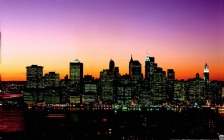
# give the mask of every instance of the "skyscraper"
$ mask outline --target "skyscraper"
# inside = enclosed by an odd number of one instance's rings
[[[26,66],[26,77],[27,81],[26,92],[25,90],[23,97],[24,95],[24,102],[28,104],[38,103],[43,101],[44,94],[43,90],[44,88],[42,76],[43,76],[43,67],[41,66],[36,65]]]
[[[83,78],[83,63],[82,63],[77,59],[72,62],[70,62],[70,79],[71,79],[73,83],[81,83],[81,82]]]
[[[70,74],[71,84],[71,88],[70,92],[71,91],[70,95],[75,96],[78,98],[76,99],[80,101],[75,102],[77,103],[77,102],[82,103],[82,102],[81,98],[82,100],[83,84],[83,63],[82,63],[77,59],[71,62],[70,63]],[[79,98],[80,96],[80,99],[77,99]]]
[[[112,72],[115,70],[115,64],[113,60],[111,59],[109,63],[109,71]]]
[[[173,100],[174,94],[174,87],[175,73],[173,69],[168,69],[167,72],[167,93],[170,100]]]
[[[133,59],[131,54],[131,58],[129,62],[129,76],[132,77],[132,65]]]
[[[207,64],[207,62],[204,67],[204,81],[207,86],[209,83],[209,68]]]
[[[27,88],[41,88],[43,86],[42,81],[43,72],[43,68],[42,66],[34,65],[30,65],[32,66],[27,66],[26,69],[27,69],[26,74],[27,84]]]
[[[137,60],[133,60],[132,56],[131,55],[131,59],[129,63],[129,74],[131,78],[132,78],[134,75],[136,79],[136,75],[138,77],[139,75],[142,79],[141,75],[142,77],[141,67],[141,63]]]
[[[148,81],[150,78],[150,59],[148,54],[147,54],[145,62],[145,79]]]
[[[47,87],[59,87],[60,77],[59,73],[51,72],[47,73],[49,74],[45,74],[45,76],[43,78],[44,86]]]

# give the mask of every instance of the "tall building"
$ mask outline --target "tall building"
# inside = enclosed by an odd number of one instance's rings
[[[155,64],[155,58],[153,57],[149,57],[150,61],[150,65],[149,70],[150,70],[149,75],[149,77],[150,87],[152,82],[153,81],[155,69],[157,68],[157,64]]]
[[[43,72],[43,68],[42,66],[34,65],[30,65],[32,66],[27,66],[26,69],[27,69],[26,71],[27,87],[28,88],[42,88],[43,84],[42,82]]]
[[[150,80],[150,58],[148,54],[147,54],[145,62],[145,78],[147,81]]]
[[[73,96],[75,96],[76,102],[74,103],[82,103],[82,102],[81,98],[82,100],[83,86],[83,63],[82,63],[77,59],[71,62],[70,63],[70,74],[71,84],[71,88],[70,92],[71,91],[70,95]]]
[[[26,90],[24,93],[24,102],[28,104],[32,104],[36,103],[43,102],[44,98],[44,92],[43,90],[44,88],[42,76],[43,76],[43,67],[41,66],[36,65],[26,66],[26,77],[27,81]]]
[[[131,59],[129,63],[129,75],[134,83],[139,82],[141,82],[143,78],[142,76],[141,67],[141,63],[137,60],[133,60],[132,56],[131,55]]]
[[[129,107],[131,103],[131,84],[130,77],[127,73],[126,75],[122,75],[119,81],[118,80],[117,93],[117,104],[120,105],[124,106]]]
[[[132,77],[132,65],[133,59],[131,54],[131,58],[129,62],[129,76]]]
[[[154,64],[154,75],[153,80],[151,84],[152,96],[153,104],[161,104],[165,102],[167,97],[166,90],[166,73],[162,68],[158,67],[157,68],[157,64]]]
[[[209,68],[207,64],[207,62],[204,67],[204,81],[207,86],[209,83]]]
[[[43,78],[44,86],[47,87],[59,87],[60,77],[59,73],[52,72],[48,72],[50,73],[45,74]]]
[[[174,97],[174,87],[175,73],[173,69],[168,69],[167,72],[167,90],[168,98],[172,101]]]
[[[109,71],[113,72],[115,69],[115,64],[113,60],[111,59],[109,63]]]
[[[83,63],[82,63],[77,59],[72,62],[70,62],[70,79],[75,83],[81,83],[83,78]]]
[[[116,102],[117,93],[117,89],[120,75],[119,72],[119,68],[114,66],[116,65],[115,64],[113,60],[111,59],[109,63],[109,69],[102,69],[104,70],[100,72],[100,80],[99,85],[100,85],[99,89],[99,93],[102,94],[98,97],[102,98],[98,100],[104,101],[104,102],[109,104],[115,102]]]
[[[111,73],[108,69],[104,69],[104,70],[100,72],[100,83],[101,97],[102,101],[107,102],[105,103],[110,103],[114,102],[114,75],[112,71]]]
[[[195,78],[189,79],[186,81],[186,96],[187,98],[190,102],[190,104],[194,105],[196,102],[197,104],[204,101],[205,96],[207,96],[205,92],[204,94],[205,83],[204,85],[204,81],[201,77],[200,79],[200,75],[197,73]],[[209,96],[208,98],[210,98]]]
[[[131,55],[131,59],[129,63],[129,74],[131,82],[132,97],[135,98],[137,97],[138,99],[139,97],[142,93],[142,87],[143,79],[143,75],[141,69],[141,63],[137,60],[133,60],[132,56]]]

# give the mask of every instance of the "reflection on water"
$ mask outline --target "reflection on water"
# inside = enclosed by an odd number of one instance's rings
[[[26,111],[4,111],[0,110],[0,139],[7,140],[15,139],[28,140],[50,140],[59,139],[63,140],[92,139],[159,139],[182,138],[188,139],[193,138],[199,139],[203,138],[212,139],[218,139],[218,134],[224,134],[224,119],[222,118],[212,110],[198,110],[190,109],[180,112],[176,112],[163,110],[157,111],[132,111],[128,112],[116,111],[118,112],[110,111],[85,111],[65,112],[62,114],[49,114],[48,112]]]
[[[23,111],[13,110],[0,110],[0,131],[1,133],[8,132],[18,132],[23,131],[25,130],[24,123],[24,118]]]

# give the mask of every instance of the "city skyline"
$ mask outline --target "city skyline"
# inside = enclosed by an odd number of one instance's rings
[[[83,63],[84,75],[89,74],[99,79],[100,72],[104,69],[108,69],[110,59],[114,60],[115,64],[119,69],[122,75],[128,73],[128,63],[132,54],[134,60],[139,60],[142,66],[142,73],[144,74],[145,59],[148,51],[149,57],[155,57],[155,61],[163,70],[174,69],[176,79],[183,79],[194,78],[196,73],[199,73],[201,78],[203,77],[203,69],[206,62],[210,68],[210,80],[224,80],[224,68],[222,51],[224,53],[224,16],[224,2],[220,0],[214,1],[195,1],[191,0],[187,1],[183,0],[179,1],[175,0],[168,1],[160,0],[139,1],[135,0],[121,1],[113,0],[104,1],[98,0],[94,1],[49,0],[42,1],[30,0],[16,0],[6,1],[4,0],[0,2],[0,12],[1,52],[1,60],[0,71],[3,81],[19,80],[26,80],[26,71],[25,67],[36,64],[44,67],[44,74],[53,71],[59,73],[61,80],[65,75],[69,75],[69,64],[72,60],[79,59]]]

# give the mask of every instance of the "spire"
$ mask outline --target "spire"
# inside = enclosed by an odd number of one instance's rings
[[[207,61],[204,67],[204,73],[208,73],[209,72],[209,68],[207,64]]]
[[[133,59],[131,54],[131,57],[130,62],[133,62]]]
[[[146,61],[150,61],[149,54],[148,56],[148,51],[147,49],[147,54],[145,62]]]

